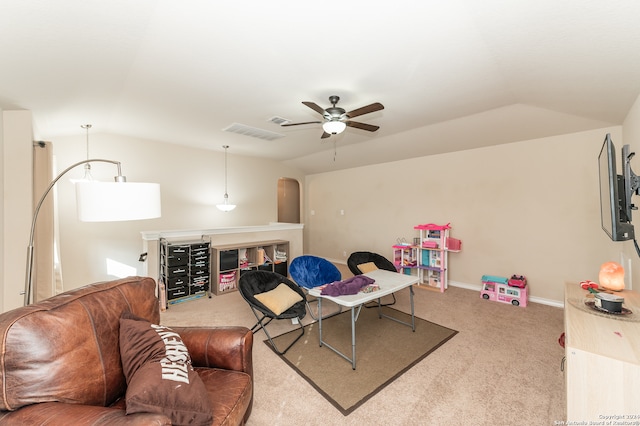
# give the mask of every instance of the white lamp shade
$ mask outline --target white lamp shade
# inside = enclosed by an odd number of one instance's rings
[[[76,196],[77,212],[79,220],[85,222],[103,222],[136,220],[157,218],[161,216],[161,208],[160,185],[156,183],[103,182],[94,181],[90,182],[76,182]]]
[[[339,121],[328,121],[323,124],[323,129],[326,133],[333,134],[337,134],[341,133],[345,130],[346,126],[345,122]]]

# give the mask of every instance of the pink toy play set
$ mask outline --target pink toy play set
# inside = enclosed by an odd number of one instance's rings
[[[514,275],[509,279],[502,277],[487,275],[482,275],[482,289],[479,294],[483,299],[506,303],[516,306],[526,307],[528,299],[528,288],[525,277],[520,275]]]

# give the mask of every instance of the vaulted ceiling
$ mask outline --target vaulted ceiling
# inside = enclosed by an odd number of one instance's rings
[[[322,3],[290,0],[217,2],[209,0],[7,0],[0,2],[0,109],[31,109],[37,138],[55,141],[55,137],[82,134],[81,124],[92,123],[94,132],[114,134],[222,151],[224,143],[230,146],[229,153],[281,160],[311,173],[605,127],[621,124],[640,91],[640,1],[549,0],[349,1]],[[348,127],[344,133],[321,140],[321,124],[281,127],[269,120],[276,116],[296,122],[320,120],[321,116],[300,102],[312,101],[326,109],[331,95],[340,95],[339,105],[348,111],[378,101],[386,109],[361,116],[356,120],[381,127],[374,133]],[[271,141],[223,131],[234,122],[284,136]]]

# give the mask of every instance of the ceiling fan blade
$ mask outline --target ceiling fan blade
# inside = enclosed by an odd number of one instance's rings
[[[283,127],[300,125],[311,124],[318,124],[322,122],[320,121],[310,121],[312,122],[308,122],[290,123],[282,124],[279,126]]]
[[[346,121],[345,123],[347,126],[357,128],[368,131],[373,132],[377,131],[379,128],[379,126],[372,125],[364,123],[352,121]]]
[[[321,139],[325,139],[330,137],[331,135],[329,133],[325,132],[323,132],[322,136],[321,134]]]
[[[353,118],[362,115],[377,111],[384,109],[384,106],[380,103],[372,103],[372,104],[362,107],[346,113],[346,117]]]
[[[302,103],[320,114],[324,116],[325,114],[325,110],[315,103],[313,102],[307,101],[303,101]]]

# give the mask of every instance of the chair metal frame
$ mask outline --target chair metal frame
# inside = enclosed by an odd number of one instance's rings
[[[304,327],[301,321],[306,314],[306,310],[307,302],[306,295],[298,285],[282,275],[275,272],[257,270],[259,271],[249,271],[242,274],[239,281],[238,289],[245,300],[249,305],[257,321],[250,330],[255,333],[262,329],[275,352],[280,355],[284,355],[304,334]],[[277,287],[282,282],[302,296],[302,299],[287,310],[277,315],[254,297],[254,295],[271,290]],[[272,320],[291,319],[297,318],[297,322],[300,333],[296,337],[284,350],[280,350],[276,345],[266,327]],[[251,280],[257,280],[263,286],[260,286]],[[258,288],[263,291],[258,292],[254,291]]]

